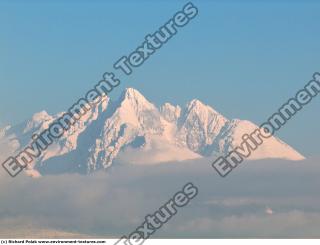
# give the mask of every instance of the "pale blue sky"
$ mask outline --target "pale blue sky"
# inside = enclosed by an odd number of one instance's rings
[[[130,77],[120,76],[123,84],[111,96],[116,98],[124,87],[135,87],[149,99],[159,105],[167,101],[183,105],[193,98],[197,98],[210,105],[229,118],[248,119],[258,124],[265,121],[283,103],[310,80],[313,72],[320,71],[319,61],[320,47],[319,19],[320,2],[314,1],[192,1],[199,8],[199,15],[140,67],[136,69]],[[65,110],[99,81],[102,74],[106,71],[114,71],[112,64],[123,55],[127,55],[143,42],[145,35],[152,33],[174,15],[187,1],[110,1],[27,1],[0,1],[0,97],[0,125],[18,123],[38,111],[43,110],[53,113]],[[320,99],[316,98],[312,103],[305,108],[280,131],[278,136],[307,156],[319,155],[319,132],[320,118],[319,111]]]

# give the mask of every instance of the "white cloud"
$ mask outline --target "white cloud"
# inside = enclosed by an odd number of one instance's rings
[[[320,182],[319,176],[320,170],[316,160],[312,162],[308,161],[297,163],[279,161],[245,162],[225,178],[221,178],[210,165],[210,158],[201,160],[152,166],[125,165],[118,162],[106,172],[85,176],[75,174],[48,176],[34,179],[21,175],[12,179],[4,171],[0,171],[0,230],[9,230],[14,227],[19,230],[30,229],[62,230],[68,232],[111,237],[130,233],[136,226],[140,225],[146,215],[154,212],[187,182],[192,182],[199,187],[199,195],[186,207],[180,210],[176,216],[155,235],[161,237],[258,237],[264,236],[271,237],[305,237],[320,236],[315,232],[320,230],[320,195],[318,189]],[[274,215],[267,215],[264,210],[269,206],[274,211]],[[31,233],[30,237],[36,237],[37,233]]]

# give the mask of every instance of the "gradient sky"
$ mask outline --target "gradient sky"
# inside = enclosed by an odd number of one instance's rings
[[[178,34],[159,50],[130,76],[124,76],[118,71],[114,72],[121,78],[122,86],[110,95],[116,98],[124,87],[133,87],[139,90],[150,100],[158,105],[168,101],[177,104],[183,105],[192,99],[197,98],[214,108],[229,118],[247,119],[259,124],[263,122],[310,80],[313,73],[319,71],[320,37],[319,29],[320,23],[320,3],[315,1],[192,1],[199,8],[199,15],[185,27],[179,30]],[[187,1],[124,1],[27,1],[0,1],[0,85],[0,125],[15,124],[28,118],[37,111],[47,110],[50,114],[65,110],[82,96],[98,82],[105,71],[115,71],[112,66],[115,61],[135,50],[143,41],[146,35],[155,31],[181,9]],[[319,132],[320,118],[319,111],[320,99],[316,98],[307,106],[278,133],[279,137],[307,156],[319,156]]]

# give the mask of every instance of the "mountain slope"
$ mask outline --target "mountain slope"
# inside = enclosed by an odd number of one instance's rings
[[[225,127],[221,130],[219,134],[215,139],[214,146],[219,147],[214,150],[220,152],[225,155],[233,149],[238,146],[240,146],[242,141],[243,141],[242,136],[246,134],[250,135],[253,132],[259,127],[248,120],[242,120],[236,119],[227,123]],[[262,144],[250,155],[249,159],[253,160],[269,158],[277,158],[291,160],[302,160],[305,158],[301,154],[296,151],[291,147],[279,139],[275,137],[271,137],[267,139],[264,139]]]
[[[166,103],[159,108],[150,102],[137,90],[129,88],[123,92],[118,101],[112,102],[108,98],[94,107],[57,141],[45,151],[39,160],[29,167],[31,169],[35,168],[43,174],[53,174],[70,172],[87,173],[110,167],[116,159],[135,164],[154,164],[162,162],[179,161],[207,156],[224,155],[241,143],[243,134],[252,132],[258,127],[249,121],[235,120],[229,120],[211,107],[197,100],[191,100],[185,107],[176,106]],[[32,135],[45,129],[63,113],[50,116],[47,112],[43,111],[34,115],[31,119],[13,127],[8,127],[0,131],[0,142],[10,142],[14,151],[30,142]],[[278,158],[293,160],[300,160],[305,158],[289,146],[275,137],[271,137],[253,153],[251,159]]]

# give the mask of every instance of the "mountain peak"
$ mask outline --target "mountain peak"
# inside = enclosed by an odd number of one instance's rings
[[[180,111],[181,109],[179,105],[175,106],[167,102],[165,103],[160,107],[160,111],[167,110],[173,111],[178,110]]]
[[[37,122],[44,121],[45,121],[51,118],[51,116],[44,110],[42,111],[41,111],[37,113],[36,113],[32,116],[32,120]]]
[[[23,132],[25,133],[32,129],[33,129],[42,125],[46,125],[49,122],[53,120],[53,117],[48,114],[45,110],[39,112],[34,114],[31,119],[27,121],[26,127],[25,127]]]
[[[188,112],[192,112],[197,114],[200,113],[207,113],[217,115],[222,115],[211,107],[205,104],[199,100],[197,99],[193,99],[189,103],[188,102],[186,107]]]
[[[126,88],[123,92],[121,97],[120,98],[120,102],[123,106],[127,107],[124,105],[130,105],[134,107],[136,111],[142,110],[145,109],[155,109],[155,106],[150,102],[137,90],[133,88]]]
[[[180,117],[181,113],[181,109],[179,105],[175,106],[169,103],[164,103],[160,108],[160,112],[165,119],[170,122],[172,122],[176,120]]]
[[[122,97],[130,99],[145,99],[145,97],[137,90],[133,88],[126,88],[123,93],[123,96]]]
[[[197,107],[201,107],[205,106],[204,103],[203,104],[200,100],[196,99],[194,99],[190,101],[187,106],[188,108]]]
[[[194,109],[198,111],[199,110],[209,110],[207,109],[214,111],[211,107],[205,104],[199,100],[198,99],[194,99],[190,101],[187,105],[187,107],[188,111],[193,110],[194,110]]]

